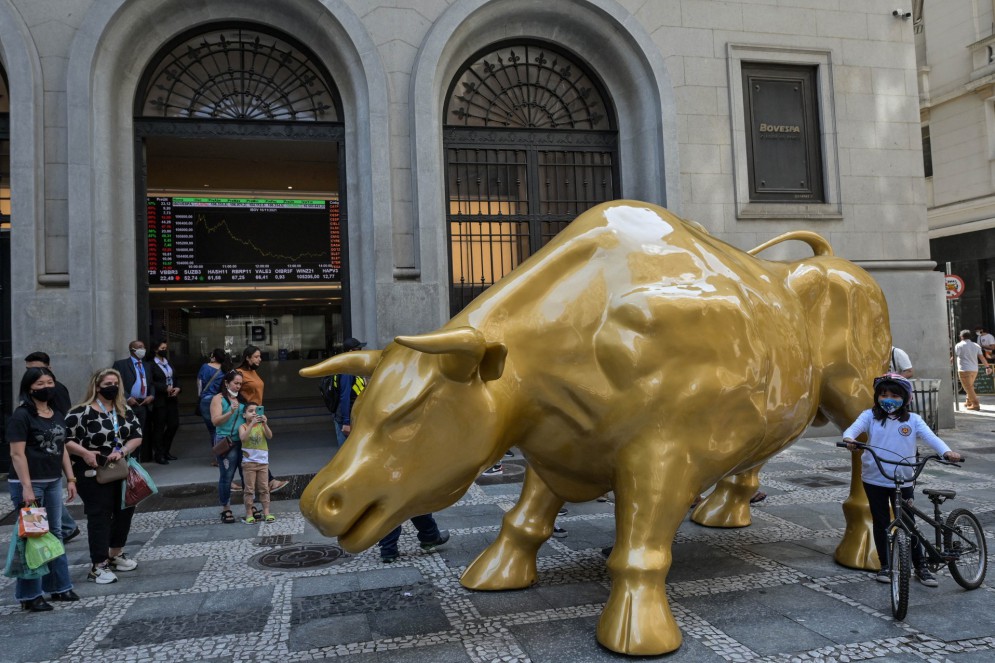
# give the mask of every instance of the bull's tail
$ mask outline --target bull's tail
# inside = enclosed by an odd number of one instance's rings
[[[804,242],[810,246],[815,256],[833,256],[834,254],[832,247],[826,239],[819,234],[809,231],[793,231],[774,238],[748,251],[747,253],[754,256],[767,249],[777,244],[792,240],[796,240]]]

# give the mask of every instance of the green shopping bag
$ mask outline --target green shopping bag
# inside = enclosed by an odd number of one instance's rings
[[[33,569],[29,567],[26,561],[26,539],[18,537],[14,534],[11,539],[6,562],[3,573],[6,577],[24,579],[34,579],[39,578],[45,575],[49,572],[49,566],[45,564]]]
[[[36,569],[50,561],[64,554],[64,547],[60,540],[49,532],[41,537],[31,537],[26,540],[25,545],[25,558],[27,565],[30,569]]]

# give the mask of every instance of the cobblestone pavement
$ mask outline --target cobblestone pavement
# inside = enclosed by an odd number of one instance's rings
[[[738,530],[710,530],[685,521],[677,536],[668,587],[674,613],[685,636],[678,652],[658,659],[627,659],[597,646],[594,628],[610,587],[600,549],[613,541],[612,503],[571,504],[559,523],[568,536],[548,540],[539,553],[540,584],[521,592],[473,593],[458,585],[462,569],[496,536],[502,514],[512,507],[521,484],[475,485],[459,503],[436,515],[441,526],[453,532],[451,542],[433,551],[422,552],[409,524],[401,541],[401,558],[393,565],[382,565],[375,549],[356,555],[344,554],[300,517],[295,500],[274,502],[275,524],[221,524],[213,507],[137,513],[127,551],[140,565],[113,585],[99,586],[85,581],[88,564],[85,535],[68,545],[72,575],[82,600],[45,613],[25,614],[13,600],[13,580],[0,578],[0,661],[171,661],[302,661],[332,659],[348,663],[531,661],[535,663],[643,660],[692,661],[995,661],[995,592],[988,586],[966,593],[943,571],[938,589],[913,583],[909,615],[903,623],[891,618],[888,586],[875,582],[869,573],[840,568],[831,558],[844,526],[840,504],[848,492],[849,455],[834,446],[835,438],[803,439],[769,463],[761,477],[768,499],[752,508],[754,525]],[[961,469],[933,466],[923,485],[959,491],[953,505],[973,509],[991,533],[995,531],[995,416],[957,414],[957,429],[941,431],[943,438],[970,457]],[[13,527],[0,527],[0,549],[5,550]]]

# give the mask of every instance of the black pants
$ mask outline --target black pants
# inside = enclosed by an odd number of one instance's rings
[[[149,439],[153,457],[160,458],[170,453],[171,446],[179,427],[179,409],[178,398],[167,398],[155,400],[152,410],[150,426],[151,430],[145,434]]]
[[[126,545],[135,508],[122,509],[121,504],[123,479],[105,484],[98,484],[95,478],[86,477],[84,473],[87,468],[83,463],[77,462],[74,467],[78,491],[84,505],[84,512],[87,516],[89,549],[91,562],[96,565],[109,559],[109,548],[122,548]]]
[[[883,569],[890,567],[889,552],[889,535],[887,527],[894,518],[890,510],[894,505],[894,488],[874,485],[864,482],[863,486],[867,496],[873,523],[873,535],[878,556]],[[911,544],[912,560],[914,567],[919,568],[924,560],[922,546],[917,537],[912,537]],[[901,489],[902,498],[907,501],[912,500],[914,495],[914,486],[908,486]],[[906,521],[911,526],[914,520],[914,515],[905,511]]]
[[[131,407],[142,429],[143,437],[143,443],[137,453],[141,462],[153,461],[153,446],[150,442],[152,441],[151,426],[153,422],[150,415],[152,409],[150,405],[141,405],[137,404]]]

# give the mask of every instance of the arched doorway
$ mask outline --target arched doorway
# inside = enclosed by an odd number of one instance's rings
[[[139,330],[148,330],[148,343],[167,339],[182,386],[190,386],[202,359],[216,346],[236,355],[249,344],[263,350],[267,401],[304,395],[298,391],[311,386],[296,379],[298,369],[335,351],[349,331],[348,266],[342,110],[339,94],[327,70],[306,46],[287,34],[256,24],[210,24],[184,33],[160,49],[146,69],[135,99],[136,198],[138,245]]]
[[[450,311],[454,316],[470,301],[545,244],[579,214],[597,204],[619,196],[618,135],[613,106],[600,80],[578,57],[546,42],[518,41],[489,46],[468,60],[451,83],[442,122],[447,174],[446,187],[451,276]]]

